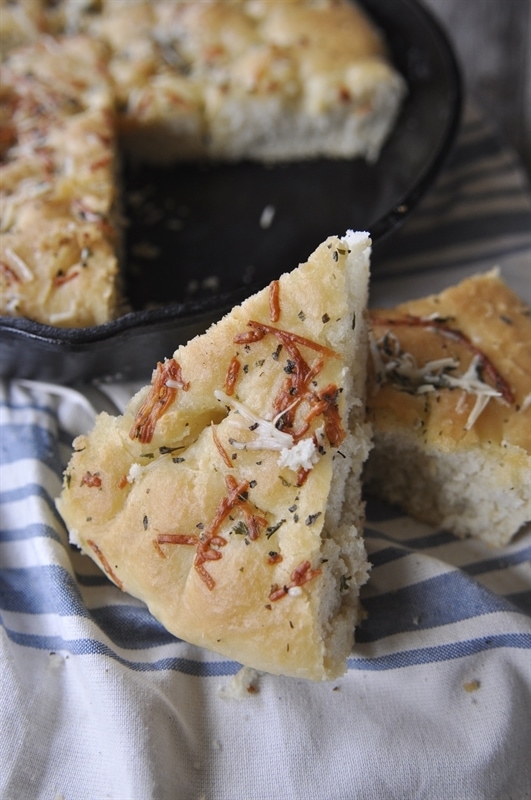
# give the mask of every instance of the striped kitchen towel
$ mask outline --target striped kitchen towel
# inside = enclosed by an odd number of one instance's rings
[[[170,636],[139,601],[119,591],[91,561],[70,545],[55,504],[74,435],[89,430],[99,410],[120,411],[136,386],[119,384],[68,388],[27,381],[3,382],[0,397],[0,797],[4,800],[411,800],[529,800],[531,789],[531,526],[526,527],[506,548],[496,551],[475,540],[458,540],[445,531],[421,524],[378,502],[369,501],[365,540],[373,571],[361,597],[366,613],[343,679],[322,684],[240,672],[240,665]],[[467,113],[459,142],[436,187],[397,238],[393,253],[382,257],[374,284],[373,302],[388,303],[441,288],[473,271],[499,265],[506,280],[524,296],[530,291],[531,213],[524,180],[512,154],[499,145],[476,112]],[[235,692],[238,678],[257,691]]]

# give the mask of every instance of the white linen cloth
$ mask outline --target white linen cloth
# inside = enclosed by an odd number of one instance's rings
[[[226,694],[240,665],[171,637],[150,615],[143,604],[114,587],[90,560],[70,545],[54,504],[75,435],[91,427],[96,410],[121,408],[137,386],[119,384],[68,389],[25,381],[3,382],[0,403],[0,796],[4,800],[504,800],[530,800],[531,789],[531,526],[524,529],[507,548],[495,551],[474,540],[463,541],[370,501],[365,539],[373,570],[361,597],[367,612],[344,678],[321,684],[260,674],[255,692],[232,698]],[[499,265],[504,278],[529,302],[531,294],[531,211],[528,189],[512,153],[498,143],[479,116],[468,111],[455,152],[433,190],[393,244],[393,250],[374,269],[372,304],[387,304],[440,289],[473,272]]]

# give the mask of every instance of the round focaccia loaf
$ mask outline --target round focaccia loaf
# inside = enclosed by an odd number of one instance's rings
[[[381,34],[362,10],[348,0],[261,0],[178,2],[163,0],[64,0],[60,2],[16,0],[0,13],[0,45],[9,55],[3,60],[0,91],[1,205],[0,313],[60,327],[83,327],[102,324],[126,312],[119,269],[123,225],[116,155],[125,152],[139,160],[164,165],[193,160],[277,162],[320,157],[376,159],[395,122],[407,87],[390,60]],[[25,47],[12,49],[20,41],[32,42]]]
[[[199,3],[168,0],[68,0],[53,3],[46,0],[13,0],[0,12],[0,49],[4,55],[18,44],[51,40],[52,35],[82,33],[107,46],[120,123],[122,145],[138,158],[161,164],[200,158],[228,160],[288,161],[318,157],[349,158],[360,156],[374,162],[393,127],[407,90],[405,81],[391,61],[383,35],[361,6],[350,0],[205,0]]]
[[[461,535],[473,535],[497,547],[506,544],[531,516],[531,311],[501,279],[496,269],[485,274],[474,276],[436,295],[404,303],[392,309],[379,309],[371,312],[373,357],[368,390],[368,417],[374,429],[374,447],[363,477],[369,490],[404,509],[413,516]]]
[[[367,351],[366,313],[370,241],[367,235],[350,232],[343,238],[331,237],[312,254],[308,261],[244,302],[206,332],[180,348],[154,371],[152,383],[133,397],[122,417],[99,416],[93,432],[76,440],[58,506],[74,543],[93,558],[119,587],[145,601],[153,613],[173,634],[260,670],[319,680],[343,673],[358,619],[358,595],[369,571],[361,535],[364,517],[359,477],[371,443],[364,417],[365,372]]]

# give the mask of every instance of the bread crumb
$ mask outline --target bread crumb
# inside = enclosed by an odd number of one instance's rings
[[[244,666],[233,676],[228,684],[219,690],[218,696],[224,699],[241,699],[250,694],[254,694],[258,692],[258,681],[260,673],[252,668]]]
[[[463,684],[463,687],[466,692],[471,693],[476,691],[480,688],[481,684],[479,680],[475,679],[472,680]]]
[[[55,670],[59,669],[63,665],[64,661],[62,656],[57,653],[53,651],[49,653],[49,657],[48,666],[49,670]]]

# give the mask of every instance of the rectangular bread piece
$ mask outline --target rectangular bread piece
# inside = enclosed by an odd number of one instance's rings
[[[375,162],[392,129],[407,90],[404,79],[393,65],[383,35],[360,5],[351,0],[203,0],[199,2],[176,2],[165,0],[61,0],[13,0],[0,14],[0,45],[4,55],[15,45],[61,34],[86,33],[108,46],[124,146],[138,158],[160,164],[199,158],[238,161],[248,159],[273,162],[321,157],[344,158],[362,157]]]
[[[123,151],[136,159],[161,165],[193,160],[282,162],[320,157],[376,159],[395,122],[407,88],[389,59],[383,37],[363,11],[348,0],[257,0],[186,2],[159,0],[65,0],[58,2],[17,0],[0,17],[0,38],[5,56],[1,66],[0,109],[1,184],[0,271],[0,313],[60,327],[85,327],[104,323],[123,313],[119,263],[121,259],[117,154]],[[13,49],[21,40],[32,43]]]
[[[436,295],[408,302],[391,309],[378,309],[371,312],[371,362],[368,395],[368,418],[374,429],[374,446],[363,477],[369,491],[407,511],[412,516],[462,536],[475,536],[494,546],[504,546],[531,517],[531,325],[530,310],[501,279],[497,269],[468,279]]]

